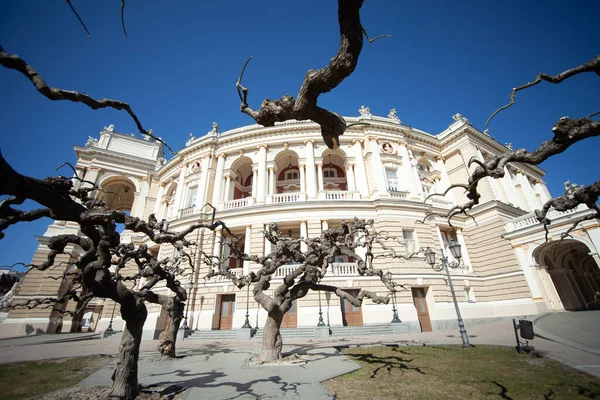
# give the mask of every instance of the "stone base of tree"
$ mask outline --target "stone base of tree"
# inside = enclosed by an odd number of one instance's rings
[[[179,341],[183,340],[189,335],[186,335],[186,330],[180,328],[177,332],[177,336],[176,340]]]
[[[391,324],[393,333],[396,334],[404,334],[408,332],[408,325],[405,323],[401,323],[393,323]]]
[[[327,326],[317,326],[315,329],[315,337],[318,338],[329,338],[330,334],[330,328]]]
[[[242,328],[237,331],[237,339],[240,340],[250,340],[252,336],[252,329],[250,328]]]

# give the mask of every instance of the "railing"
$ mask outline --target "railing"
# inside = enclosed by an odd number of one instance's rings
[[[402,191],[396,190],[392,188],[389,188],[390,197],[393,198],[397,199],[401,199],[405,200],[408,199],[410,192],[406,191]]]
[[[510,232],[531,226],[535,225],[540,224],[535,215],[535,213],[531,212],[506,223],[507,231]],[[563,212],[552,209],[546,214],[546,218],[550,220],[554,220],[563,217],[567,217],[572,214],[582,211],[589,210],[585,205],[580,204],[577,208],[569,210]]]
[[[295,264],[286,264],[279,267],[276,271],[274,275],[275,278],[283,278],[288,275],[292,273],[296,268],[300,266],[300,262]]]
[[[245,207],[251,205],[251,198],[247,198],[237,199],[223,202],[223,210],[227,210],[240,208]]]
[[[215,282],[221,282],[231,280],[225,276],[221,275],[218,275],[210,279]],[[239,278],[240,277],[243,275],[243,269],[241,268],[236,268],[234,269],[230,269],[230,273],[231,271],[235,276]]]
[[[334,276],[354,276],[358,275],[357,268],[357,262],[348,262],[346,263],[332,263],[331,268]]]
[[[352,193],[348,191],[325,191],[325,199],[328,200],[350,200],[354,197],[352,197]]]
[[[281,203],[296,202],[300,201],[305,200],[305,194],[302,192],[291,192],[293,193],[289,193],[273,194],[271,197],[271,202],[274,203]]]
[[[178,217],[179,218],[184,218],[190,216],[194,214],[195,207],[194,206],[179,210]]]

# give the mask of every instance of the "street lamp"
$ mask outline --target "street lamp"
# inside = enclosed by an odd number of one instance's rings
[[[320,290],[316,290],[318,291],[318,296],[319,312],[319,318],[317,326],[320,327],[325,326],[324,319],[323,321],[323,316],[321,300]]]
[[[450,243],[449,248],[452,255],[458,261],[448,262],[448,258],[442,254],[441,261],[441,265],[435,265],[435,252],[429,247],[424,253],[427,261],[434,270],[439,272],[445,269],[452,296],[457,316],[460,334],[461,334],[462,344],[462,348],[469,348],[471,347],[465,327],[460,312],[450,273],[449,272],[449,268],[455,269],[460,265],[461,253],[461,247],[459,243],[453,240]]]
[[[188,320],[189,304],[189,300],[191,296],[191,291],[193,287],[193,284],[191,280],[186,283],[187,295],[186,303],[185,308],[184,323],[182,327],[181,328],[185,331],[189,330],[190,328],[188,325]]]
[[[252,329],[252,328],[249,321],[249,296],[250,282],[248,282],[246,286],[247,288],[246,310],[245,321],[243,326],[241,327],[243,328]]]
[[[392,323],[401,323],[401,321],[398,316],[396,306],[396,296],[395,289],[392,293],[393,313],[393,318],[391,322]],[[387,274],[386,272],[386,277],[389,283],[393,286],[392,277],[392,273],[388,270]]]
[[[106,330],[104,331],[108,332],[112,332],[113,330],[112,326],[114,317],[114,315],[116,307],[117,302],[114,302],[113,308],[110,321],[108,326]]]

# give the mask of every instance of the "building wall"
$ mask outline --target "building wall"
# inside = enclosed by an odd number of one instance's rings
[[[373,219],[377,230],[403,241],[403,231],[412,231],[419,249],[432,248],[440,256],[442,249],[440,230],[451,229],[443,216],[455,205],[466,201],[462,190],[455,189],[445,196],[427,197],[427,193],[441,193],[452,184],[465,183],[475,166],[468,167],[469,158],[481,159],[504,152],[506,148],[458,117],[444,132],[434,135],[401,124],[399,120],[363,114],[358,118],[347,118],[347,122],[369,122],[349,128],[342,137],[339,150],[331,151],[322,142],[318,126],[314,123],[290,121],[269,128],[253,125],[191,139],[169,162],[163,161],[160,147],[156,143],[107,130],[102,131],[99,140],[76,148],[78,173],[95,182],[110,182],[120,178],[133,187],[132,215],[146,218],[152,213],[169,221],[169,229],[180,230],[201,219],[211,218],[204,205],[209,202],[217,209],[215,218],[222,219],[237,234],[248,234],[246,252],[263,255],[267,250],[263,233],[268,223],[277,222],[284,232],[291,228],[295,236],[317,237],[325,226],[336,227],[343,219]],[[483,213],[478,226],[462,215],[454,219],[453,224],[461,230],[464,258],[462,266],[451,273],[463,316],[466,320],[537,313],[546,302],[532,300],[531,279],[510,239],[504,239],[508,225],[548,198],[539,167],[511,166],[503,181],[481,181],[482,205],[474,209],[497,210]],[[416,330],[419,325],[410,287],[427,287],[427,303],[434,328],[447,327],[455,317],[447,279],[443,273],[433,271],[421,253],[407,260],[375,258],[374,267],[392,271],[395,281],[406,285],[406,290],[397,293],[398,316]],[[222,278],[202,279],[211,268],[199,262],[197,256],[192,291],[188,304],[190,326],[195,329],[217,329],[220,294],[236,294],[233,328],[242,326],[246,311],[246,293]],[[378,279],[347,273],[326,275],[324,281],[345,288],[363,288],[383,294],[387,291]],[[19,296],[57,292],[57,284],[32,271],[23,281]],[[319,295],[311,293],[298,301],[298,326],[316,325]],[[362,308],[363,324],[387,323],[391,318],[392,305],[377,305],[366,299]],[[21,326],[10,335],[23,334],[23,325],[35,317],[49,325],[48,312],[32,311],[13,312],[0,327],[3,336],[7,321]],[[214,255],[217,233],[200,229],[189,236],[197,245],[194,251]],[[155,337],[165,323],[157,305],[148,305],[149,315],[144,334],[148,338]],[[109,300],[100,300],[103,310],[97,329],[106,329],[114,308],[113,328],[122,329],[118,308]],[[336,297],[325,299],[323,293],[320,304],[326,307],[330,325],[342,325],[340,302]],[[267,314],[250,298],[248,304],[251,322],[263,323]],[[280,178],[290,165],[299,173],[297,180],[282,182]],[[41,263],[47,251],[41,244],[32,262]],[[173,248],[162,244],[158,257],[173,256]],[[332,162],[337,177],[329,178],[322,173]],[[144,238],[126,232],[123,239],[144,242]],[[247,188],[251,180],[249,197],[241,198],[241,185]],[[199,187],[192,202],[187,200],[192,187]],[[325,182],[334,182],[339,190],[326,190]],[[406,254],[406,249],[397,243],[397,254]],[[420,223],[433,211],[440,215]],[[256,270],[259,266],[249,263],[246,268]],[[274,277],[271,288],[275,288],[279,281]],[[286,186],[295,188],[284,193]]]

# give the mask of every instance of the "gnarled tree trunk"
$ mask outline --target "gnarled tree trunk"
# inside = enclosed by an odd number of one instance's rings
[[[159,339],[158,350],[161,355],[161,359],[166,359],[175,357],[176,353],[176,343],[177,333],[179,329],[184,312],[185,303],[169,297],[169,300],[164,304],[162,304],[163,310],[167,311],[167,318],[165,330],[159,334]]]
[[[268,313],[267,320],[264,327],[261,352],[259,358],[260,362],[269,362],[276,361],[282,358],[282,346],[283,344],[280,329],[284,314],[278,307],[274,307],[274,309]]]
[[[120,399],[135,399],[139,391],[138,376],[138,365],[139,353],[142,336],[143,326],[147,316],[147,309],[141,299],[136,299],[135,303],[129,302],[121,304],[122,316],[126,323],[120,345],[119,355],[115,372],[113,375],[113,385],[109,397]]]

